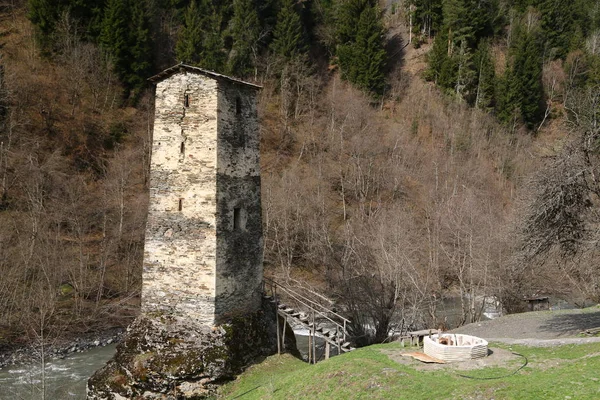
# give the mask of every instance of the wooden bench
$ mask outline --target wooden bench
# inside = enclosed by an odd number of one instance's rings
[[[591,336],[594,336],[600,334],[600,327],[596,327],[598,328],[590,328],[583,331],[580,334]]]
[[[438,329],[425,329],[423,330],[407,332],[407,336],[401,336],[399,340],[403,345],[408,341],[411,346],[419,346],[422,342],[424,337],[439,333]]]

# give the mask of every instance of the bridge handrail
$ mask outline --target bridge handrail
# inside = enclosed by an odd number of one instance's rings
[[[311,300],[296,292],[288,287],[281,284],[269,278],[264,277],[265,282],[280,288],[287,293],[293,298],[311,310],[317,313],[333,323],[343,329],[345,334],[346,327],[346,323],[352,322],[337,313],[333,311],[328,309],[320,304]],[[324,312],[331,314],[340,319],[345,323],[343,325],[327,316]],[[319,308],[324,311],[325,312],[320,311]]]

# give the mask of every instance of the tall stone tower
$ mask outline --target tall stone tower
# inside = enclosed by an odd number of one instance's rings
[[[258,86],[198,68],[181,64],[166,70],[150,79],[156,86],[154,131],[152,145],[149,210],[145,241],[142,294],[142,313],[166,312],[212,326],[233,316],[255,312],[261,308],[262,260],[262,239],[258,124],[256,106],[256,97]]]
[[[262,243],[259,153],[259,136],[256,106],[257,86],[208,71],[181,64],[164,71],[150,79],[156,84],[154,131],[152,145],[149,210],[145,242],[142,294],[142,312],[129,327],[114,357],[88,380],[87,400],[166,398],[198,399],[214,395],[220,384],[243,371],[249,363],[277,352],[277,328],[286,321],[278,319],[276,305],[262,299]],[[293,333],[286,342],[294,343]]]

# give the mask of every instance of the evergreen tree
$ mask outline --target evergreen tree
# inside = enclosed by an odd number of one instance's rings
[[[318,43],[324,46],[329,54],[335,54],[336,38],[336,28],[337,4],[332,0],[321,0],[317,1],[312,1],[308,3],[309,7],[309,12],[307,17],[302,19],[307,31],[308,41],[312,43]]]
[[[510,90],[514,83],[513,74],[510,65],[507,65],[504,75],[497,79],[496,94],[495,93],[496,103],[496,115],[501,122],[509,122],[513,117],[517,109],[518,111],[518,101],[514,97],[514,92]]]
[[[443,66],[448,58],[448,38],[446,29],[442,29],[435,38],[432,49],[427,55],[428,67],[424,74],[425,79],[439,84],[439,79]]]
[[[152,66],[152,41],[148,6],[146,0],[108,0],[104,15],[101,34],[99,40],[101,45],[105,50],[111,56],[113,67],[127,91],[138,88],[143,84],[150,73]]]
[[[283,0],[282,5],[277,17],[277,23],[273,35],[273,41],[271,44],[271,48],[274,53],[286,59],[293,58],[306,51],[302,24],[300,17],[294,8],[295,4],[295,0]]]
[[[464,99],[468,100],[472,93],[476,74],[473,64],[472,55],[467,44],[467,40],[463,39],[460,44],[458,52],[454,55],[456,67],[456,81],[454,85],[454,92],[459,99]]]
[[[474,56],[474,63],[477,69],[476,88],[475,97],[473,101],[475,107],[482,109],[488,109],[494,106],[494,96],[496,84],[495,69],[490,54],[490,47],[488,42],[482,42]]]
[[[38,30],[39,39],[45,51],[49,50],[55,39],[55,35],[56,24],[64,13],[68,12],[70,17],[85,31],[84,38],[93,40],[97,38],[100,33],[102,16],[106,4],[106,0],[28,0],[29,10],[29,18]]]
[[[360,16],[355,41],[339,46],[338,51],[339,61],[342,72],[342,76],[362,89],[377,95],[381,95],[385,87],[385,68],[387,60],[387,55],[383,43],[383,38],[384,30],[379,17],[377,8],[370,5],[363,10]]]
[[[214,11],[208,22],[209,27],[207,32],[205,32],[203,43],[202,59],[200,65],[204,68],[218,72],[224,72],[226,60],[226,56],[223,50],[224,48],[224,42],[220,32],[221,22],[221,16]]]
[[[541,43],[536,33],[531,33],[525,37],[521,50],[517,55],[515,59],[515,71],[519,74],[518,76],[522,90],[522,94],[520,108],[523,119],[529,129],[533,128],[535,124],[541,120],[542,114],[542,110],[541,106],[544,93],[542,82],[542,73],[543,65]]]
[[[152,68],[152,41],[150,29],[150,22],[148,6],[146,1],[142,0],[133,1],[131,13],[132,15],[132,24],[129,31],[130,35],[128,42],[128,49],[130,53],[130,60],[129,71],[127,71],[127,75],[126,83],[132,88],[140,88],[151,74]]]
[[[278,21],[278,15],[279,5],[280,1],[276,0],[254,0],[255,7],[260,24],[260,30],[263,32],[273,32],[274,28]]]
[[[481,38],[492,35],[495,29],[490,25],[498,13],[498,6],[496,0],[491,0],[487,2],[482,2],[478,0],[446,0],[443,7],[444,23],[444,27],[448,32],[451,47],[450,54],[452,54],[455,47],[459,48],[462,41],[465,40],[469,49],[474,49]]]
[[[554,49],[557,57],[564,57],[568,52],[570,47],[572,36],[575,30],[574,17],[574,8],[572,3],[564,0],[540,0],[538,7],[542,17],[541,22],[541,26],[550,48]]]
[[[356,38],[358,25],[362,14],[365,9],[372,6],[371,0],[347,0],[339,3],[338,4],[336,15],[336,38],[338,43],[343,45],[354,42]]]
[[[539,1],[541,0],[508,0],[508,5],[521,12],[524,12],[527,8],[536,6]]]
[[[466,40],[470,44],[474,43],[475,37],[472,16],[472,12],[470,8],[469,0],[446,0],[443,5],[444,24],[444,28],[447,32],[449,43],[449,53],[450,57],[454,53],[454,49],[459,46],[462,41]]]
[[[192,0],[185,12],[184,17],[184,22],[179,35],[175,50],[176,57],[178,61],[196,65],[200,63],[203,50],[203,43],[206,20],[206,16],[209,10],[206,0],[201,0],[200,8],[196,0]]]
[[[228,63],[228,72],[235,75],[244,76],[250,74],[255,66],[254,58],[257,54],[259,49],[260,23],[253,0],[234,0],[233,6],[234,12],[231,23],[232,27],[232,37],[233,41],[232,50]]]
[[[453,93],[455,92],[458,79],[458,64],[459,58],[455,53],[451,56],[447,56],[443,61],[441,65],[439,75],[437,79],[437,84],[444,89],[446,89],[446,92]]]
[[[208,0],[200,0],[199,3],[193,0],[188,7],[184,15],[184,22],[176,46],[176,56],[179,61],[214,71],[223,72],[225,62],[224,45],[223,39],[221,35],[221,16]]]
[[[65,8],[65,0],[51,1],[53,0],[28,0],[29,11],[28,16],[30,20],[36,27],[38,31],[38,37],[43,49],[47,50],[52,43],[52,39],[54,34],[57,21],[59,17]]]
[[[516,111],[528,128],[532,128],[541,118],[541,105],[543,98],[543,86],[541,80],[543,63],[542,58],[541,42],[539,33],[535,30],[528,32],[520,27],[516,32],[515,46],[511,51],[512,64],[508,66],[498,92],[498,115],[501,120],[508,122],[514,118]]]
[[[413,22],[415,33],[422,32],[428,36],[431,36],[437,33],[441,28],[443,21],[442,0],[412,0],[409,4],[412,9],[414,19]]]
[[[123,80],[129,67],[128,46],[128,40],[130,15],[130,11],[126,0],[108,0],[107,7],[105,10],[102,26],[101,34],[99,38],[100,44],[111,57],[114,69],[118,76]]]
[[[453,54],[449,55],[448,47],[450,42],[447,39],[446,30],[442,30],[436,37],[432,51],[428,54],[429,67],[424,77],[429,80],[433,80],[450,94],[456,95],[458,98],[467,100],[469,102],[473,101],[477,79],[476,68],[473,61],[473,55],[467,44],[467,39],[465,38],[458,44]]]
[[[87,39],[95,40],[100,34],[103,12],[106,5],[106,0],[68,0],[69,6],[69,11],[71,15],[85,30]]]

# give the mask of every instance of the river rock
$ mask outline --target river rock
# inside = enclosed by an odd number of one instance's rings
[[[259,312],[230,318],[227,322],[215,327],[210,327],[165,314],[142,315],[136,319],[117,348],[115,356],[89,379],[87,389],[87,400],[144,399],[176,400],[183,399],[202,399],[214,396],[219,385],[234,378],[253,362],[277,351],[276,330],[276,307],[266,300]],[[286,337],[286,343],[291,349],[296,347],[291,327]]]

